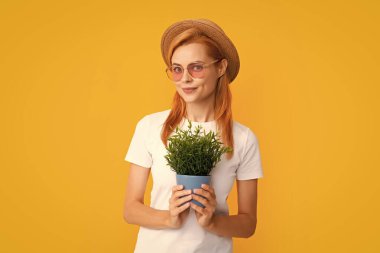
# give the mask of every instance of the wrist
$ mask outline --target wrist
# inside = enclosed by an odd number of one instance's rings
[[[170,212],[168,211],[166,211],[164,217],[164,224],[166,228],[172,228],[172,226],[170,216]]]
[[[165,212],[165,216],[164,221],[165,227],[171,229],[175,229],[179,227],[175,224],[173,224],[173,221],[170,215],[170,211],[166,211],[168,212]]]
[[[205,228],[206,230],[211,231],[214,229],[215,225],[215,214],[213,214],[212,218],[211,218],[209,223]]]

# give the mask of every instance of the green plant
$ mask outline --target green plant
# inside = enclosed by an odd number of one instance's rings
[[[174,135],[168,138],[169,142],[167,149],[168,153],[165,157],[171,169],[178,174],[185,175],[207,176],[215,166],[221,159],[222,154],[233,151],[231,147],[224,147],[214,131],[210,131],[206,134],[204,128],[202,134],[201,129],[203,128],[199,125],[195,127],[194,134],[191,130],[192,125],[190,119],[189,122],[188,129],[186,130],[179,129],[177,125]]]

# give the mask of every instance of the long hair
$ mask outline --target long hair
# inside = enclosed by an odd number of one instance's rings
[[[233,147],[234,140],[233,139],[233,124],[231,104],[232,100],[232,95],[229,87],[230,79],[226,70],[225,73],[218,80],[215,93],[214,115],[218,131],[221,136],[221,140],[225,146]],[[170,59],[170,65],[172,56],[176,48],[180,46],[195,42],[200,43],[206,46],[206,51],[209,56],[215,59],[222,59],[223,55],[217,43],[197,29],[195,28],[191,28],[183,32],[173,39],[168,51],[167,59]],[[186,115],[186,103],[176,90],[173,98],[171,110],[163,126],[161,133],[161,140],[167,148],[167,141],[169,136],[175,129]],[[231,159],[233,155],[233,151],[229,153],[226,153],[227,159]],[[221,64],[219,62],[215,64]]]

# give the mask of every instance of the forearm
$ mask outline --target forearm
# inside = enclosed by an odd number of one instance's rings
[[[213,221],[210,225],[206,230],[217,235],[227,237],[240,237],[247,238],[253,235],[255,231],[256,227],[256,220],[246,214],[239,214],[237,215],[216,215],[213,217]]]
[[[168,222],[169,216],[169,211],[165,210],[160,210],[152,208],[143,204],[139,202],[135,202],[128,204],[125,211],[124,216],[125,221],[129,223],[129,224],[133,224],[145,227],[154,229],[158,229],[169,228]]]

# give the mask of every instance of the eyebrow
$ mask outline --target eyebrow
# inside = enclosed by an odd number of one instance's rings
[[[195,61],[188,64],[197,63],[206,63],[203,61],[197,60],[199,61]],[[182,65],[178,63],[174,63],[171,65],[177,65],[182,66]]]

